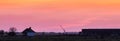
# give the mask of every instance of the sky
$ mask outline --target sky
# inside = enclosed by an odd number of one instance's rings
[[[16,30],[22,32],[25,28],[32,27],[33,30],[39,32],[63,32],[63,31],[60,27],[60,25],[62,25],[64,29],[68,32],[78,32],[82,30],[80,29],[85,29],[96,28],[94,29],[103,28],[101,29],[110,28],[120,28],[120,18],[119,20],[120,14],[120,0],[0,0],[0,30],[10,31],[9,30],[10,27],[14,27],[18,29]]]

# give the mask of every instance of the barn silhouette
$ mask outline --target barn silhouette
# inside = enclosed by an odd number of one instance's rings
[[[35,31],[31,29],[31,27],[27,28],[22,32],[24,36],[35,36],[36,31],[35,33]]]

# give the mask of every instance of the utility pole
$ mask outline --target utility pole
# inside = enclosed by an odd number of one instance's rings
[[[62,27],[64,26],[60,25],[61,29],[65,32],[64,33],[67,31]]]

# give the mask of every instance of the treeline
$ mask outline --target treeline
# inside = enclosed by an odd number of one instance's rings
[[[0,36],[15,36],[16,34],[17,29],[13,27],[9,28],[9,31],[7,32],[3,31],[5,30],[0,30]]]

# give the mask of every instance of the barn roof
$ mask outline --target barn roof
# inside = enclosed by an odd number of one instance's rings
[[[33,32],[35,33],[35,31],[31,29],[31,27],[27,28],[21,33]]]

